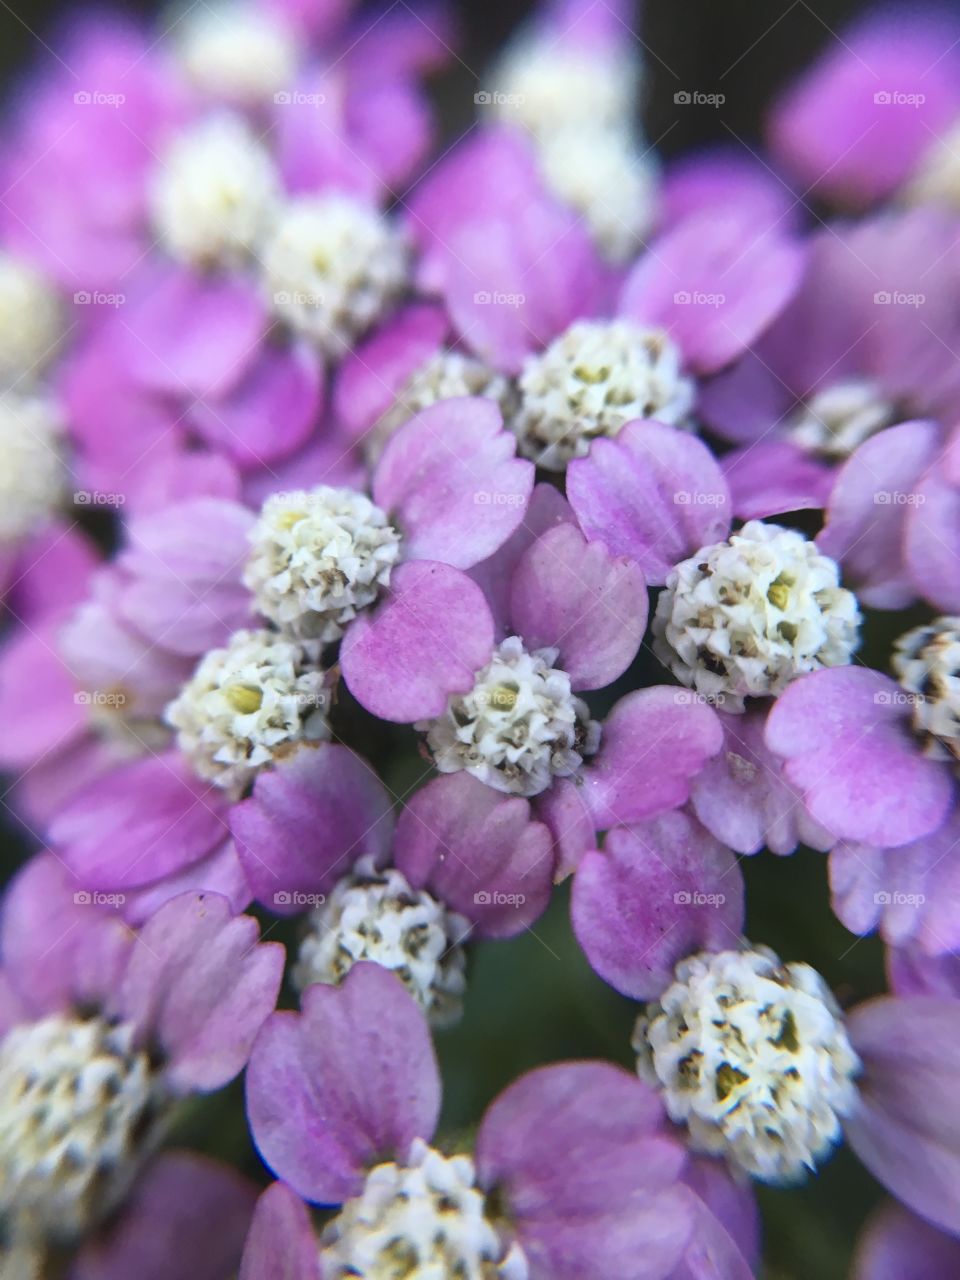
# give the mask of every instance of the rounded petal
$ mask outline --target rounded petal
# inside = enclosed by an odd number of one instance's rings
[[[321,1280],[318,1244],[309,1213],[303,1201],[281,1182],[275,1182],[262,1194],[257,1202],[244,1249],[238,1280]]]
[[[234,916],[227,900],[213,893],[184,894],[161,907],[140,930],[116,1001],[121,1015],[136,1023],[141,1042],[161,1047],[165,1057],[165,1078],[174,1091],[211,1091],[225,1085],[244,1068],[257,1032],[275,1007],[283,972],[285,953],[280,943],[259,943],[259,924],[250,916]]]
[[[631,693],[618,701],[603,724],[599,752],[582,772],[585,801],[593,815],[596,829],[602,831],[619,824],[638,821],[684,804],[689,797],[692,780],[723,745],[723,731],[716,712],[688,691],[669,686],[658,686]]]
[[[389,850],[393,827],[391,798],[371,767],[348,748],[335,744],[306,745],[257,778],[251,796],[234,807],[229,816],[237,851],[256,899],[279,915],[303,913],[308,894],[326,893],[362,857],[369,854],[382,863]]]
[[[142,1280],[224,1280],[236,1272],[256,1201],[256,1185],[231,1167],[193,1152],[164,1152],[148,1165],[120,1214],[111,1225],[82,1248],[69,1273],[71,1280],[127,1280],[134,1274]]]
[[[915,505],[919,495],[914,493],[915,485],[931,463],[941,436],[936,423],[913,421],[886,430],[860,444],[840,470],[827,506],[826,525],[816,539],[820,551],[843,564],[844,578],[865,605],[877,608],[903,608],[912,602],[916,592],[905,565],[904,540],[907,514]]]
[[[31,1011],[40,1014],[77,1005],[111,1003],[133,943],[133,936],[116,913],[94,902],[59,860],[48,854],[38,854],[16,875],[5,893],[0,928],[0,944],[6,981]]]
[[[95,780],[71,800],[50,824],[50,840],[60,850],[64,862],[84,888],[111,891],[138,889],[181,871],[218,848],[228,836],[227,817],[228,802],[222,792],[199,780],[178,753],[160,756],[151,756],[117,768]]]
[[[394,846],[394,864],[416,888],[427,888],[449,907],[473,921],[478,937],[510,937],[524,930],[542,914],[549,900],[553,876],[553,854],[551,834],[543,824],[531,820],[530,803],[518,797],[505,797],[463,772],[438,777],[416,792],[400,814]]]
[[[801,842],[823,851],[830,847],[833,838],[809,817],[799,796],[783,777],[782,763],[764,745],[766,707],[748,709],[743,715],[718,712],[724,733],[724,748],[708,762],[691,783],[691,800],[694,811],[703,825],[718,839],[740,854],[755,854],[765,847],[775,854],[791,854]]]
[[[573,689],[596,689],[611,683],[627,669],[637,654],[646,629],[648,602],[644,578],[638,566],[628,558],[613,559],[601,542],[589,543],[573,525],[564,524],[541,535],[521,558],[511,582],[510,615],[516,633],[523,637],[527,649],[554,647],[560,649],[559,664],[570,676]]]
[[[736,858],[686,813],[676,812],[608,833],[603,852],[591,851],[583,860],[574,881],[571,909],[574,932],[594,970],[622,993],[636,999],[655,999],[671,981],[675,963],[695,951],[735,948],[739,944],[744,918],[744,886]]]
[[[319,421],[323,407],[323,367],[317,354],[304,344],[271,345],[263,347],[240,381],[223,396],[198,401],[190,407],[187,419],[207,443],[226,452],[242,468],[261,466],[290,454],[304,444]]]
[[[476,673],[488,663],[493,648],[494,622],[481,588],[459,570],[431,561],[415,561],[401,565],[392,575],[390,590],[375,610],[362,614],[349,626],[341,646],[340,659],[344,679],[352,695],[369,711],[380,718],[401,723],[439,716],[446,708],[448,696],[472,689]]]
[[[413,376],[442,346],[450,324],[441,306],[417,303],[403,308],[345,358],[339,370],[333,396],[334,415],[351,440],[360,440],[368,429],[393,406]]]
[[[550,829],[554,840],[556,861],[555,878],[559,884],[576,870],[585,854],[595,846],[597,834],[594,817],[579,779],[555,778],[551,787],[533,800],[537,817]]]
[[[265,305],[256,289],[241,277],[225,275],[196,276],[185,270],[173,269],[143,295],[134,313],[126,318],[120,343],[131,375],[145,387],[160,394],[191,398],[222,395],[239,381],[259,345],[266,327]]]
[[[780,163],[803,185],[845,205],[859,207],[893,192],[912,172],[923,154],[960,114],[955,48],[958,35],[951,24],[932,14],[898,12],[877,17],[827,44],[828,51],[779,101],[769,125],[770,143]]]
[[[918,594],[942,612],[953,613],[960,610],[960,563],[954,549],[960,542],[960,489],[948,479],[945,466],[933,466],[917,483],[911,495],[912,503],[907,509],[904,525],[904,551],[907,571],[910,582]]]
[[[604,542],[611,554],[635,559],[650,584],[662,586],[674,565],[706,545],[725,539],[728,534],[731,510],[729,490],[719,466],[707,447],[689,434],[658,423],[638,422],[627,425],[613,440],[596,439],[587,458],[573,460],[567,471],[567,495],[587,540]]]
[[[354,966],[339,987],[314,984],[303,993],[302,1013],[277,1013],[266,1022],[254,1046],[246,1076],[247,1113],[254,1140],[266,1164],[306,1200],[335,1205],[360,1192],[365,1169],[376,1161],[404,1155],[414,1138],[431,1139],[441,1105],[439,1074],[426,1021],[398,978],[378,965],[362,962]]]
[[[656,1280],[670,1275],[686,1246],[692,1227],[694,1197],[676,1182],[685,1158],[682,1146],[663,1132],[661,1106],[657,1095],[632,1074],[603,1062],[554,1064],[528,1073],[495,1100],[482,1121],[476,1146],[479,1179],[486,1188],[496,1188],[503,1196],[533,1275],[559,1280],[581,1280],[585,1276],[616,1276],[620,1280]]]
[[[960,1001],[931,997],[882,997],[860,1006],[847,1017],[851,1041],[865,1066],[859,1089],[860,1105],[844,1125],[849,1143],[868,1169],[893,1195],[928,1221],[954,1235],[960,1232],[960,1119],[956,1106],[956,1082],[960,1066]]]
[[[940,1280],[952,1274],[960,1276],[960,1240],[939,1231],[893,1202],[887,1202],[872,1215],[860,1240],[850,1280]]]
[[[681,348],[688,364],[701,374],[721,369],[748,348],[778,315],[798,287],[806,260],[798,242],[774,228],[758,228],[752,217],[735,208],[692,214],[656,240],[652,249],[640,258],[626,279],[619,305],[620,314],[639,323],[662,325]]]
[[[251,622],[250,594],[240,580],[249,552],[248,533],[254,522],[253,513],[237,503],[203,497],[133,520],[129,527],[129,548],[120,555],[119,566],[129,580],[120,596],[119,607],[124,620],[152,642],[181,655],[198,656],[223,643],[232,632]]]
[[[837,838],[894,848],[930,834],[942,823],[953,798],[953,786],[948,768],[921,755],[910,732],[907,709],[899,698],[899,687],[883,674],[857,665],[813,672],[794,681],[779,697],[768,715],[765,739],[767,747],[784,760],[784,776],[801,793],[810,816]]]
[[[53,618],[41,626],[9,632],[0,654],[0,719],[5,727],[0,744],[0,765],[6,769],[22,770],[36,763],[49,753],[75,745],[87,730],[89,723],[89,707],[78,701],[74,677],[57,650],[60,625]]]
[[[726,456],[721,467],[730,488],[733,511],[738,518],[745,520],[758,519],[787,512],[823,508],[826,504],[835,478],[830,468],[788,441],[772,439],[751,444]]]
[[[930,956],[960,950],[960,814],[954,812],[933,834],[891,851],[843,842],[830,855],[830,878],[834,910],[846,927],[855,933],[869,933],[878,926],[887,945],[898,947],[913,944]]]
[[[533,487],[535,468],[531,462],[516,458],[516,437],[504,430],[501,412],[493,401],[480,397],[460,397],[436,403],[409,421],[391,437],[372,479],[374,500],[396,517],[404,536],[404,558],[437,560],[465,570],[492,555],[521,523]]]

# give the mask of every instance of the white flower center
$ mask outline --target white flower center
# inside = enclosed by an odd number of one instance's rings
[[[347,1203],[323,1232],[320,1243],[321,1269],[326,1280],[344,1280],[361,1276],[368,1280],[447,1280],[527,1280],[530,1271],[519,1245],[506,1246],[493,1222],[486,1215],[485,1196],[476,1187],[473,1161],[465,1155],[446,1157],[417,1138],[412,1145],[408,1162],[404,1166],[391,1162],[376,1165],[368,1174],[361,1194]]]
[[[868,379],[851,378],[836,383],[817,392],[791,415],[786,424],[787,435],[801,448],[834,459],[845,459],[865,440],[896,421],[896,408],[875,383]]]
[[[44,278],[29,265],[6,253],[0,253],[0,383],[33,382],[54,354],[62,332],[62,316],[56,294]]]
[[[125,1195],[146,1154],[153,1148],[166,1108],[164,1094],[147,1054],[134,1046],[131,1024],[112,1025],[100,1017],[86,1019],[58,1014],[11,1029],[0,1044],[0,1220],[9,1236],[22,1240],[71,1239],[83,1233],[112,1210]]]
[[[892,661],[895,673],[912,701],[914,729],[924,742],[927,753],[935,758],[960,760],[960,616],[938,617],[933,623],[909,631],[897,641]]]
[[[505,419],[509,419],[514,407],[514,390],[511,382],[481,361],[458,352],[442,351],[434,355],[411,378],[393,405],[368,432],[364,442],[368,458],[373,463],[378,459],[391,436],[409,419],[437,402],[458,397],[477,396],[495,400],[500,406]]]
[[[590,127],[572,127],[550,133],[541,140],[539,154],[544,175],[552,191],[563,201],[581,213],[595,241],[606,258],[613,263],[627,262],[637,251],[642,238],[654,222],[657,187],[657,167],[642,152],[626,129],[602,129]]]
[[[680,351],[662,331],[640,327],[626,321],[577,321],[540,354],[527,358],[519,380],[521,403],[513,424],[523,454],[550,470],[563,470],[571,459],[586,455],[594,437],[614,437],[629,420],[649,418],[680,427],[688,427],[695,400],[695,384],[683,374]]]
[[[839,586],[839,567],[798,532],[752,520],[726,542],[704,548],[673,570],[659,599],[653,623],[654,651],[682,683],[723,704],[725,710],[742,711],[744,696],[777,695],[796,676],[819,668],[847,664],[857,646],[860,616],[855,595]]]
[[[375,322],[404,285],[407,253],[404,239],[376,209],[345,195],[300,198],[288,204],[280,215],[272,236],[266,242],[263,258],[268,290],[276,313],[295,330],[314,340],[329,356],[339,356]]]
[[[479,98],[480,111],[493,111],[497,116],[522,126],[542,139],[570,126],[577,127],[586,124],[596,129],[625,126],[634,113],[639,77],[639,62],[624,46],[614,49],[581,46],[535,35],[514,40],[491,70],[485,98]]]
[[[378,871],[369,857],[360,861],[352,874],[339,882],[327,900],[311,912],[308,932],[302,943],[292,979],[301,991],[312,983],[338,984],[359,960],[371,961],[397,973],[435,1026],[451,1025],[460,1018],[465,987],[465,956],[461,944],[471,930],[469,920],[448,910],[427,892],[413,889],[403,874],[393,867]]]
[[[239,796],[260,770],[302,742],[328,739],[326,673],[312,666],[305,648],[270,631],[236,631],[226,647],[210,651],[164,714],[167,723],[177,730],[178,747],[191,761],[198,775]]]
[[[268,230],[279,199],[279,183],[268,151],[241,117],[221,113],[202,122],[173,142],[154,180],[152,198],[154,222],[161,240],[173,256],[199,266],[221,263],[238,266]]]
[[[799,1178],[841,1137],[841,1118],[850,1114],[856,1100],[855,1078],[861,1066],[846,1033],[839,1008],[821,977],[806,964],[782,964],[772,951],[761,949],[695,955],[677,965],[675,983],[639,1018],[633,1040],[641,1076],[662,1088],[667,1111],[676,1122],[686,1124],[696,1149],[725,1156],[750,1175],[769,1182],[789,1182]]]
[[[600,724],[590,719],[586,703],[574,695],[568,674],[553,666],[559,651],[547,647],[528,654],[519,638],[511,636],[496,649],[489,664],[477,676],[474,687],[467,695],[451,697],[446,713],[434,721],[418,723],[417,728],[427,732],[427,742],[439,772],[465,770],[496,790],[530,797],[538,794],[550,786],[554,778],[575,775],[585,757],[596,752],[600,738]]]
[[[61,424],[53,404],[43,398],[19,396],[11,392],[0,396],[0,545],[14,543],[36,531],[54,512],[64,495],[66,480],[66,471],[62,455]]]
[[[180,59],[186,74],[197,88],[212,97],[236,104],[253,104],[267,100],[279,91],[290,88],[297,68],[297,48],[293,31],[265,6],[239,0],[235,3],[192,6],[175,28]]]
[[[253,593],[258,610],[288,635],[327,643],[339,639],[346,624],[362,609],[372,604],[389,582],[402,542],[385,513],[364,495],[351,489],[321,486],[312,490],[277,494],[268,499],[250,536],[253,547],[243,580]]]

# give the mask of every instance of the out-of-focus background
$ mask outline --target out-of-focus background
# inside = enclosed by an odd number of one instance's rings
[[[869,6],[858,0],[649,0],[638,15],[637,36],[645,51],[646,80],[644,125],[647,137],[666,156],[721,140],[757,149],[764,109],[779,88]],[[561,890],[547,917],[532,932],[513,942],[488,946],[474,957],[466,1020],[438,1039],[446,1080],[448,1130],[469,1132],[489,1100],[521,1070],[559,1058],[601,1056],[630,1065],[629,1037],[636,1008],[609,989],[593,974],[571,940],[568,919],[568,894]],[[845,932],[830,912],[824,856],[807,852],[783,859],[766,854],[745,861],[749,937],[774,947],[785,959],[804,959],[824,972],[843,1004],[851,1004],[883,989],[882,950],[875,940],[859,940]],[[767,1280],[839,1280],[847,1274],[857,1231],[880,1192],[851,1156],[842,1150],[808,1185],[791,1191],[760,1189],[766,1227]],[[518,0],[458,0],[463,36],[461,59],[436,87],[450,138],[466,125],[472,112],[472,94],[491,57],[533,6]],[[0,0],[0,75],[6,99],[23,73],[40,68],[55,56],[57,25],[79,12],[78,0]],[[216,1151],[257,1173],[258,1164],[243,1129],[240,1093],[236,1087],[188,1115],[179,1138],[189,1145]],[[398,790],[405,770],[417,766],[412,741],[378,743],[384,757],[376,761]],[[5,818],[0,805],[0,880],[8,878],[29,848]],[[724,97],[720,106],[677,106],[673,96],[683,90]],[[157,4],[129,1],[113,6],[129,13],[157,14]],[[880,654],[890,638],[879,636],[874,618],[872,631]]]

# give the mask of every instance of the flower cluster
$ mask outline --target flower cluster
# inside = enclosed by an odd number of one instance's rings
[[[858,1277],[901,1275],[918,1252],[943,1276],[960,1273],[960,962],[960,163],[960,38],[940,16],[905,26],[889,15],[852,32],[775,102],[765,158],[723,150],[660,162],[636,123],[644,78],[631,8],[620,0],[548,0],[471,88],[474,125],[452,139],[428,79],[458,56],[456,22],[444,7],[398,5],[372,14],[337,0],[215,0],[154,29],[101,14],[78,21],[5,118],[0,217],[0,765],[11,777],[5,805],[31,845],[0,903],[0,1273],[16,1278],[374,1280],[747,1280],[762,1263],[753,1182],[795,1185],[845,1142],[893,1197],[862,1237]],[[440,1128],[441,1079],[434,1039],[471,1027],[481,956],[554,922],[569,902],[565,944],[603,993],[633,1011],[618,1057],[542,1064],[506,1086],[470,1129]],[[808,960],[770,948],[766,922],[745,915],[751,856],[826,853],[833,912],[853,935],[881,934],[889,992],[843,1005]],[[178,1148],[223,1121],[215,1158]],[[509,985],[535,988],[546,970],[518,965]],[[235,1168],[247,1132],[263,1164]]]

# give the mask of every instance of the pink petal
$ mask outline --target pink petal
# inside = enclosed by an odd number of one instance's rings
[[[594,970],[623,994],[639,1000],[655,999],[672,980],[675,963],[696,951],[737,948],[744,921],[744,888],[736,857],[687,814],[678,811],[608,833],[603,852],[588,852],[576,874],[571,907],[574,931]]]
[[[567,470],[567,495],[587,540],[604,542],[611,554],[636,559],[650,585],[662,585],[674,565],[706,545],[725,539],[729,530],[731,508],[728,486],[716,461],[703,443],[688,434],[652,421],[628,424],[615,439],[594,441],[589,457],[572,461]]]
[[[390,591],[374,611],[360,615],[350,626],[341,645],[340,661],[344,679],[353,696],[369,711],[380,718],[403,723],[439,716],[445,709],[449,695],[470,691],[477,672],[488,663],[493,647],[494,623],[481,589],[456,568],[423,560],[404,564],[392,575]]]
[[[627,669],[639,650],[646,628],[648,603],[644,577],[635,563],[627,558],[613,559],[601,542],[588,543],[575,527],[566,523],[543,534],[522,557],[512,579],[510,605],[511,621],[528,649],[554,647],[560,649],[559,665],[570,674],[573,689],[596,689],[611,683]]]
[[[524,930],[541,916],[549,901],[553,876],[553,855],[550,831],[540,823],[531,821],[530,803],[517,797],[506,798],[463,772],[437,778],[415,793],[400,815],[395,842],[394,862],[416,888],[427,888],[448,906],[475,923],[478,937],[510,937]]]
[[[533,487],[534,465],[516,457],[516,437],[503,429],[502,415],[493,401],[479,397],[465,397],[438,402],[404,425],[390,440],[373,476],[374,501],[397,517],[405,540],[405,558],[441,560],[458,568],[468,568],[496,552],[521,523]]]
[[[303,913],[304,907],[297,895],[325,893],[366,854],[382,862],[389,851],[393,827],[391,798],[371,767],[346,747],[334,743],[305,746],[257,778],[252,795],[232,809],[230,819],[238,853],[256,898],[279,915]]]
[[[166,1058],[165,1076],[174,1091],[209,1091],[222,1087],[243,1069],[260,1026],[274,1009],[283,974],[285,951],[280,943],[259,943],[259,926],[251,916],[234,916],[226,899],[211,893],[190,893],[168,901],[142,926],[117,998],[120,1012],[137,1025],[141,1042],[161,1046]]]
[[[367,1167],[396,1155],[403,1160],[414,1137],[430,1140],[439,1115],[440,1079],[428,1028],[422,1013],[396,976],[378,965],[362,962],[354,966],[339,987],[315,984],[303,992],[302,1013],[277,1013],[266,1022],[254,1046],[246,1076],[247,1115],[255,1143],[266,1164],[306,1200],[337,1205],[360,1191]]]
[[[796,680],[780,696],[769,713],[765,738],[767,747],[784,760],[784,777],[801,792],[811,817],[838,838],[889,847],[901,846],[935,831],[946,815],[954,792],[948,768],[921,755],[908,725],[909,710],[900,700],[898,686],[878,672],[853,665],[811,673]]]
[[[798,242],[775,230],[758,229],[753,219],[736,209],[694,214],[661,236],[630,272],[620,298],[620,314],[639,323],[662,325],[679,345],[689,365],[700,373],[712,372],[731,362],[752,344],[782,310],[798,286],[804,267],[804,256]]]
[[[634,692],[619,700],[603,724],[600,751],[584,771],[586,802],[593,814],[596,828],[601,831],[620,824],[639,821],[682,805],[688,799],[693,778],[723,746],[723,732],[715,710],[697,701],[689,692],[664,685]]]

